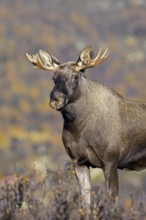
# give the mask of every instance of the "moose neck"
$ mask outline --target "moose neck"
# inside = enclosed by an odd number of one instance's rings
[[[80,80],[79,90],[78,91],[74,99],[65,106],[65,107],[61,112],[64,119],[64,124],[72,129],[76,129],[77,126],[79,130],[79,125],[83,126],[84,122],[85,122],[89,112],[90,108],[89,104],[88,106],[89,96],[89,92],[90,88],[88,81],[90,81],[83,76],[82,76]]]

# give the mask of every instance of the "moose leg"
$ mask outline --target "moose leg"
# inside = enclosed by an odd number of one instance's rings
[[[103,170],[105,178],[105,185],[107,194],[110,199],[111,197],[114,198],[118,195],[118,176],[117,165],[113,163],[108,163],[104,166]]]
[[[86,209],[89,213],[90,212],[91,198],[91,191],[90,193],[91,187],[90,172],[88,167],[87,166],[83,166],[75,165],[74,167],[77,179],[79,183],[81,190],[82,207]]]

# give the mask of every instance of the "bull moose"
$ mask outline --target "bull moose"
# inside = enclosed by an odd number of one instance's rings
[[[91,80],[84,76],[84,72],[87,68],[91,68],[105,61],[110,51],[106,49],[103,54],[100,48],[98,55],[94,59],[92,47],[85,47],[80,53],[78,60],[75,62],[67,62],[62,64],[53,56],[41,50],[35,55],[26,54],[30,62],[37,68],[45,70],[50,70],[54,72],[53,80],[54,82],[54,87],[50,95],[50,106],[55,109],[61,112],[64,122],[62,137],[63,143],[68,154],[74,162],[74,169],[81,189],[82,203],[90,208],[91,200],[90,188],[91,190],[89,167],[101,168],[104,174],[106,191],[109,198],[112,198],[118,194],[118,174],[117,169],[136,170],[141,170],[146,168],[146,103],[139,101],[128,100],[107,86],[100,82]]]

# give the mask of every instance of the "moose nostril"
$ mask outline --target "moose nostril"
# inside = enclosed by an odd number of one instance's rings
[[[53,93],[50,95],[50,100],[53,101],[57,102],[58,100],[58,95]]]
[[[57,102],[62,99],[63,99],[63,94],[57,93],[55,93],[51,95],[51,100],[55,101],[56,102]]]
[[[54,96],[53,101],[58,102],[58,98],[56,96],[55,98]]]

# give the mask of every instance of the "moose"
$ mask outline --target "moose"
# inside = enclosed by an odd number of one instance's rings
[[[54,109],[61,112],[64,122],[62,137],[63,143],[68,154],[73,162],[74,168],[81,190],[82,204],[89,208],[91,204],[91,192],[90,167],[102,169],[105,179],[105,186],[108,198],[115,198],[118,194],[118,169],[124,170],[134,170],[138,171],[146,168],[146,103],[139,101],[128,100],[109,87],[100,82],[91,80],[85,77],[84,73],[87,68],[91,68],[101,63],[106,60],[109,54],[109,50],[107,48],[104,52],[100,49],[96,57],[94,58],[92,46],[90,46],[85,48],[80,52],[78,60],[75,62],[70,61],[62,64],[53,56],[41,50],[35,55],[26,54],[30,62],[37,68],[45,70],[50,70],[54,72],[53,80],[54,82],[54,87],[50,95],[50,106]]]

